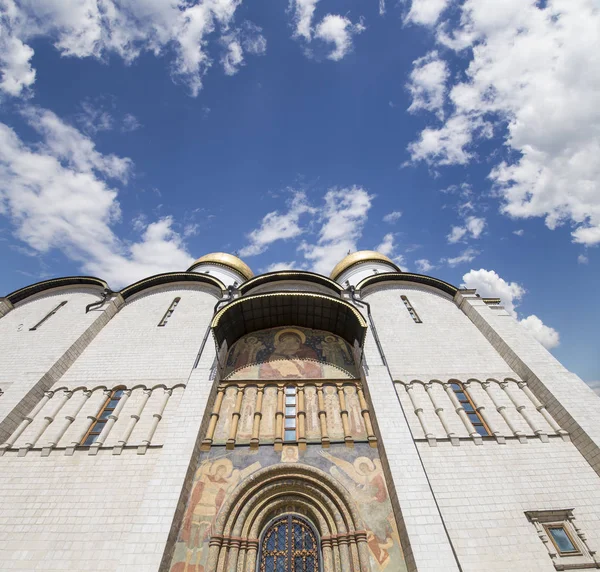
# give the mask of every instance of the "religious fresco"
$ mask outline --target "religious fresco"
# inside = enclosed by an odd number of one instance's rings
[[[293,445],[285,446],[278,452],[270,447],[262,447],[257,451],[241,448],[230,451],[215,447],[201,455],[174,550],[170,572],[211,572],[206,568],[208,556],[210,535],[220,509],[241,481],[262,468],[275,465],[298,463],[317,467],[331,476],[341,487],[345,488],[353,499],[366,527],[370,563],[372,572],[406,572],[406,566],[380,460],[376,450],[365,444],[357,443],[353,449],[342,445],[333,445],[326,450],[319,447],[309,447],[304,451]]]
[[[351,347],[345,340],[329,332],[297,327],[283,327],[254,332],[238,340],[229,351],[224,378],[228,380],[269,380],[292,379],[345,379],[358,377]]]

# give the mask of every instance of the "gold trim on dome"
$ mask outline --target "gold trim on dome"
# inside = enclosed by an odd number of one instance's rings
[[[243,276],[247,280],[254,278],[254,274],[248,265],[239,258],[231,254],[220,252],[216,252],[205,255],[196,260],[187,271],[192,271],[197,266],[202,263],[210,263],[227,267],[234,270]]]
[[[387,263],[395,268],[399,273],[402,270],[391,260],[386,256],[376,251],[364,250],[363,251],[359,251],[349,254],[336,265],[330,275],[330,279],[335,280],[345,271],[356,264],[369,261],[375,261]]]

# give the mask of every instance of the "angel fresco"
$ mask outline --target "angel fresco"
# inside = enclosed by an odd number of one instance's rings
[[[243,478],[262,467],[258,461],[243,470],[235,469],[231,460],[225,458],[212,461],[204,461],[197,470],[194,481],[194,485],[184,518],[179,540],[186,544],[186,561],[175,564],[171,570],[179,572],[203,572],[204,568],[199,562],[204,543],[210,539],[211,529],[218,513],[227,496]]]
[[[329,471],[335,478],[345,486],[364,511],[368,512],[372,529],[367,530],[367,541],[372,559],[377,563],[377,570],[382,571],[386,568],[392,559],[390,554],[394,549],[400,550],[399,542],[394,543],[394,539],[397,535],[385,484],[380,460],[361,456],[350,462],[335,456],[325,451],[319,451],[321,455],[333,464]]]

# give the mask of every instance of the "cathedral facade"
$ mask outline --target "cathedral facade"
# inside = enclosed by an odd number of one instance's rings
[[[543,572],[600,568],[600,399],[581,379],[567,370],[517,323],[497,301],[429,276],[402,272],[392,261],[377,252],[363,251],[347,255],[328,277],[298,270],[255,275],[240,258],[220,252],[201,257],[186,271],[156,275],[114,292],[99,278],[76,276],[36,283],[0,298],[0,570],[185,572]]]

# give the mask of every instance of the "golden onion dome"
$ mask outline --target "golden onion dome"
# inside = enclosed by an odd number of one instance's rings
[[[364,250],[352,253],[348,255],[335,266],[330,276],[331,280],[336,280],[344,271],[357,264],[365,262],[382,262],[392,266],[396,271],[401,272],[401,269],[391,260],[386,256],[376,251]]]
[[[254,274],[248,265],[239,258],[231,254],[221,252],[211,253],[203,256],[196,260],[187,271],[191,271],[201,264],[213,264],[227,267],[235,271],[241,275],[247,280],[249,280],[254,277]]]

